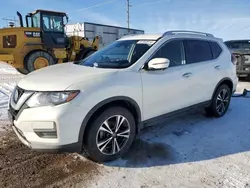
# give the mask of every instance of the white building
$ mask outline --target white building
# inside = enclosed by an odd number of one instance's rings
[[[95,36],[99,36],[99,49],[113,42],[123,36],[130,34],[144,34],[144,30],[130,29],[128,31],[128,28],[114,26],[108,25],[98,24],[94,23],[84,22],[85,23],[70,24],[66,25],[66,34],[69,36],[75,35],[85,37],[87,37],[91,42]]]

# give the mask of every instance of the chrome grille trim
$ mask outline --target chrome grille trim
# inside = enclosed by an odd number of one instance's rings
[[[34,92],[30,91],[26,91],[18,87],[16,87],[12,93],[11,97],[10,98],[10,106],[15,110],[20,110],[21,108],[24,104],[31,96]],[[22,96],[21,94],[17,101],[17,103],[15,103],[14,98],[16,90],[20,90],[18,91],[22,93]]]

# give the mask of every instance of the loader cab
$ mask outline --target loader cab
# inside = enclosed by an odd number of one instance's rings
[[[55,48],[65,48],[67,45],[67,37],[64,30],[65,26],[65,22],[69,21],[68,20],[66,13],[62,12],[49,11],[45,10],[36,10],[35,12],[27,14],[26,17],[26,23],[27,27],[33,27],[40,28],[41,30],[41,35],[42,43],[44,44],[44,48],[48,49]]]

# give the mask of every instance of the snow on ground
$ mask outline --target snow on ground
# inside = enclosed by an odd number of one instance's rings
[[[106,164],[106,173],[91,187],[140,187],[147,188],[152,187],[156,188],[165,187],[186,187],[195,187],[199,188],[204,187],[230,187],[243,188],[250,184],[250,175],[249,171],[250,167],[250,99],[246,98],[233,98],[231,106],[227,114],[221,118],[206,118],[201,112],[185,114],[181,117],[170,120],[163,125],[152,127],[144,131],[128,154],[123,159]]]
[[[206,118],[203,113],[197,111],[184,114],[180,117],[168,120],[162,125],[151,127],[143,131],[138,137],[131,149],[122,159],[102,165],[98,165],[98,173],[93,177],[89,178],[87,187],[101,188],[106,187],[133,188],[152,188],[173,187],[184,188],[195,187],[199,188],[204,187],[222,187],[229,188],[233,187],[242,188],[250,187],[250,139],[250,99],[241,97],[239,98],[232,98],[232,102],[228,112],[223,118]],[[22,76],[13,69],[5,64],[0,64],[0,127],[7,124],[7,118],[6,114],[8,97],[11,91],[17,82]],[[70,175],[64,176],[50,182],[47,176],[43,176],[40,174],[46,174],[46,167],[40,171],[34,171],[41,179],[37,180],[33,178],[33,181],[51,183],[62,183],[65,177],[71,179]],[[16,173],[16,177],[11,176],[12,171],[7,173],[7,169],[13,169],[15,173],[15,162],[6,163],[6,167],[0,171],[5,177],[9,177],[9,183],[23,173]],[[245,88],[250,90],[250,82],[240,82],[237,88],[237,93],[242,93],[243,89]],[[70,186],[77,187],[86,187],[86,181],[73,183],[73,178]],[[53,171],[47,171],[53,174],[59,174],[63,171],[64,167],[58,166]],[[81,166],[82,169],[75,169],[76,173],[81,171],[81,176],[86,177],[85,166]],[[28,182],[33,175],[28,174],[24,176],[19,177]],[[5,159],[13,157],[13,162],[16,155],[19,160],[19,153],[15,154],[11,149],[11,155]],[[22,156],[30,156],[29,150],[22,150]],[[43,159],[44,155],[40,155],[39,161]],[[25,161],[19,164],[21,169]],[[37,157],[34,153],[33,162]],[[28,168],[32,171],[32,165]],[[45,162],[41,161],[39,163],[43,164]]]
[[[2,127],[8,122],[7,111],[8,99],[14,87],[17,84],[18,80],[24,75],[19,74],[14,68],[3,62],[0,62],[0,133],[3,129]]]

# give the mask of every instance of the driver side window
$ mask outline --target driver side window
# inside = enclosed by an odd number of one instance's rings
[[[168,42],[161,47],[154,55],[152,58],[166,58],[170,60],[170,62],[169,67],[172,67],[181,65],[182,63],[183,58],[182,57],[182,53],[183,45],[181,40],[174,40],[169,42]]]

